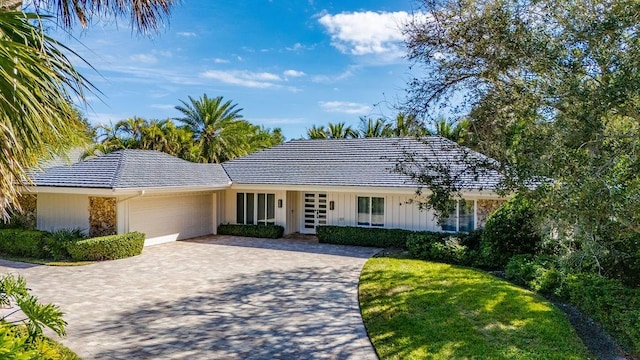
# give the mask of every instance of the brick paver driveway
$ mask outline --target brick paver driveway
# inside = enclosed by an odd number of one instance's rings
[[[375,253],[376,249],[327,245],[301,240],[271,240],[227,237],[218,236],[204,239],[178,242],[146,248],[141,256],[79,267],[59,267],[33,266],[0,260],[0,272],[22,273],[34,293],[43,301],[58,304],[66,314],[68,336],[62,342],[85,359],[326,359],[376,359],[375,354],[369,342],[360,316],[357,298],[357,286],[359,274],[366,259]]]

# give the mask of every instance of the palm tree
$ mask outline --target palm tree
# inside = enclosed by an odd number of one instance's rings
[[[372,118],[361,117],[360,120],[361,123],[359,128],[360,134],[363,138],[382,137],[388,137],[393,136],[393,130],[391,125],[387,123],[384,119],[379,118],[374,121]]]
[[[430,134],[429,132],[417,118],[414,114],[407,114],[400,112],[396,117],[395,122],[395,126],[393,126],[392,132],[393,136],[400,137],[406,137],[411,136],[418,137],[425,136]]]
[[[10,209],[21,211],[18,199],[18,186],[28,178],[28,171],[37,166],[39,161],[50,158],[83,142],[84,130],[68,99],[77,98],[84,102],[86,91],[97,91],[74,67],[64,53],[76,54],[70,49],[45,34],[45,22],[56,18],[46,15],[20,12],[23,3],[19,0],[0,0],[0,95],[0,147],[0,219],[8,219]],[[60,20],[68,29],[77,21],[85,27],[93,16],[103,17],[109,14],[120,16],[130,16],[131,25],[141,33],[157,28],[162,18],[167,15],[175,0],[35,0],[33,4],[37,12],[58,15]]]
[[[243,120],[240,114],[241,109],[230,101],[223,102],[223,96],[209,98],[205,93],[200,99],[189,98],[189,102],[181,101],[182,105],[174,107],[185,116],[174,120],[180,122],[193,133],[194,139],[200,147],[201,151],[197,162],[212,162],[219,163],[251,152],[251,146],[247,136],[254,132],[253,125]]]
[[[325,126],[318,127],[314,125],[309,129],[307,129],[307,137],[310,139],[327,139],[328,137],[327,133],[324,127]]]
[[[460,143],[464,143],[468,135],[469,123],[466,119],[458,122],[453,121],[449,121],[442,117],[441,117],[435,121],[435,134],[448,139],[452,141]]]
[[[328,125],[327,138],[333,139],[337,139],[358,138],[358,133],[350,126],[344,126],[347,125],[343,122],[334,124],[330,122]]]

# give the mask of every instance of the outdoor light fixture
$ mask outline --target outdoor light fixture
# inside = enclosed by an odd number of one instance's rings
[[[335,206],[334,201],[330,201],[329,204],[329,208],[330,210],[334,210],[334,204]]]
[[[282,208],[283,204],[283,203],[282,199],[278,199],[278,208]]]

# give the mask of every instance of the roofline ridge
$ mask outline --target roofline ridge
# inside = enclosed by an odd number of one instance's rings
[[[123,150],[118,160],[118,162],[113,179],[111,185],[111,189],[115,189],[119,181],[122,174],[122,170],[124,167],[124,159],[127,154],[127,150],[132,150],[130,149],[121,149]]]

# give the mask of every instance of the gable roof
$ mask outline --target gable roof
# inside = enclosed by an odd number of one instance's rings
[[[331,186],[409,187],[417,187],[417,183],[408,176],[394,171],[395,165],[409,154],[415,158],[418,167],[426,163],[445,166],[457,175],[458,184],[462,189],[471,190],[495,189],[500,180],[498,172],[484,171],[478,175],[469,170],[464,160],[468,156],[491,161],[487,157],[472,151],[444,138],[436,136],[430,136],[421,139],[411,138],[324,139],[320,140],[293,140],[278,146],[223,163],[223,167],[233,182],[237,184],[302,185]]]
[[[118,189],[176,187],[224,187],[229,186],[230,180],[223,169],[219,164],[204,164],[192,163],[158,151],[140,150],[127,149],[92,158],[66,166],[55,166],[33,173],[31,178],[35,186],[89,188]]]

